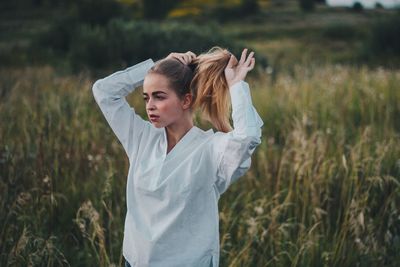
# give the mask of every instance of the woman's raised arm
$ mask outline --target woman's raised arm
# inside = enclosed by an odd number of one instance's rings
[[[144,78],[148,71],[154,64],[152,58],[122,70],[118,71],[104,78],[97,80],[92,87],[92,91],[96,102],[100,108],[105,118],[120,142],[128,156],[130,160],[133,153],[136,151],[142,135],[144,128],[150,126],[150,122],[143,120],[140,116],[136,114],[134,108],[129,105],[125,98],[130,93],[143,84]]]
[[[261,129],[263,122],[253,105],[248,83],[244,81],[247,72],[254,68],[255,61],[253,57],[254,53],[250,53],[246,59],[246,54],[247,50],[245,49],[239,62],[232,55],[225,72],[226,78],[229,86],[232,108],[233,131],[227,133],[217,132],[214,141],[213,150],[215,159],[217,163],[217,178],[215,184],[220,194],[226,191],[229,186],[246,172],[250,168],[251,162],[251,156],[256,148],[261,142]]]

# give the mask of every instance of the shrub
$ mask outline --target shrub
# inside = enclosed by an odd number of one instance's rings
[[[260,7],[257,0],[241,0],[239,5],[232,6],[220,5],[213,9],[209,12],[208,17],[212,17],[221,22],[222,22],[230,20],[235,20],[239,17],[242,18],[246,16],[255,15],[259,13],[260,11]]]
[[[380,21],[372,27],[372,32],[371,37],[369,41],[369,45],[372,51],[376,53],[400,56],[400,12],[397,16]]]
[[[259,12],[260,11],[260,7],[257,0],[243,0],[241,1],[240,10],[245,14],[254,14]]]
[[[120,19],[116,19],[111,21],[105,28],[95,27],[81,27],[77,35],[70,52],[72,62],[76,69],[86,66],[95,69],[99,69],[108,67],[133,64],[148,58],[158,59],[164,57],[172,51],[183,52],[190,50],[198,54],[205,51],[211,47],[217,45],[228,48],[237,55],[240,53],[243,47],[218,31],[217,27],[214,25],[201,26],[190,23],[183,24],[174,22],[162,23],[139,21],[127,21]],[[260,62],[266,66],[267,60],[260,57]]]
[[[111,19],[122,15],[122,7],[118,1],[112,0],[79,0],[75,1],[74,10],[76,14],[77,19],[81,22],[93,25],[106,25]]]
[[[304,11],[310,11],[314,10],[315,4],[315,0],[299,0],[299,4],[300,8]]]
[[[357,2],[352,6],[352,9],[357,12],[359,12],[363,11],[363,5],[361,3]]]
[[[372,63],[387,63],[390,65],[393,63],[397,65],[399,64],[400,56],[400,11],[394,16],[379,20],[371,26],[371,32],[364,44],[361,48],[361,58],[368,61]]]
[[[323,38],[331,39],[336,40],[348,40],[353,39],[362,35],[361,31],[350,25],[341,23],[335,23],[323,29],[321,33]]]
[[[167,16],[169,12],[179,4],[180,0],[144,0],[142,1],[143,9],[143,17],[147,19],[163,19]]]
[[[75,35],[74,42],[71,43],[71,48],[69,54],[70,59],[73,67],[76,70],[86,67],[93,68],[103,68],[108,66],[112,62],[112,58],[110,53],[109,44],[107,33],[102,27],[98,26],[81,25],[77,30]]]
[[[66,16],[53,24],[48,31],[41,35],[33,44],[32,50],[35,55],[44,55],[44,61],[53,62],[59,65],[72,67],[72,71],[77,72],[84,68],[89,68],[93,70],[98,70],[130,65],[148,58],[158,59],[163,57],[172,51],[183,52],[190,50],[197,54],[203,52],[216,45],[227,48],[239,56],[244,47],[221,33],[215,24],[199,25],[192,23],[180,23],[172,21],[162,23],[145,21],[131,21],[120,18],[111,20],[105,25],[80,24],[73,16]],[[258,64],[266,67],[268,63],[266,57],[258,56]]]
[[[70,45],[73,41],[74,37],[74,33],[79,23],[76,17],[69,13],[63,16],[55,18],[48,30],[34,38],[32,44],[35,48],[49,48],[57,54],[64,54],[70,50]]]

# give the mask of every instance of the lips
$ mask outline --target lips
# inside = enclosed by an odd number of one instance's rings
[[[149,117],[151,121],[154,121],[158,120],[159,116],[151,114],[150,113]]]

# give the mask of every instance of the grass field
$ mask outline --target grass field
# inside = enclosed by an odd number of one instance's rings
[[[398,266],[400,262],[400,119],[400,70],[351,64],[351,56],[358,45],[357,36],[362,36],[364,28],[358,30],[357,25],[365,25],[370,16],[381,16],[386,12],[355,14],[345,10],[331,11],[321,7],[321,14],[302,15],[292,7],[261,18],[266,27],[261,26],[260,18],[250,18],[240,23],[231,22],[220,25],[222,29],[232,36],[257,48],[271,59],[272,72],[249,78],[254,105],[264,121],[262,143],[255,153],[250,171],[229,189],[220,199],[221,266]],[[123,266],[121,251],[125,210],[125,186],[129,163],[121,147],[94,101],[91,90],[94,78],[84,71],[78,75],[63,75],[51,66],[0,68],[0,266]],[[141,115],[145,115],[143,101],[138,90],[129,96],[129,101]],[[334,39],[329,29],[351,25],[353,33]],[[334,18],[342,18],[339,26]]]

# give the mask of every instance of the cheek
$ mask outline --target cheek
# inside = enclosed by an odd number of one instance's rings
[[[178,103],[177,103],[174,101],[165,101],[162,103],[158,106],[159,111],[164,115],[175,116],[173,115],[179,114],[181,113],[179,107]]]

